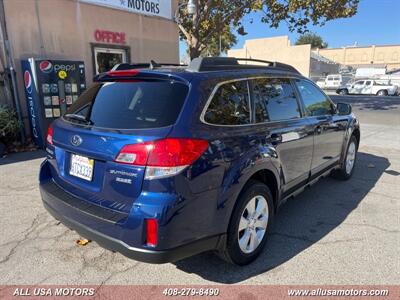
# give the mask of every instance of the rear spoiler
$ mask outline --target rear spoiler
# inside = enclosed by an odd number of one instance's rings
[[[144,81],[171,81],[171,80],[184,83],[189,84],[188,80],[175,74],[171,73],[163,72],[159,72],[147,69],[128,69],[126,70],[113,70],[95,75],[93,78],[93,82],[104,82],[123,81],[127,82]]]

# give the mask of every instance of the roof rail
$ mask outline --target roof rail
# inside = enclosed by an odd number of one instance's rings
[[[123,70],[138,69],[147,68],[152,69],[159,68],[165,66],[183,66],[181,67],[187,66],[187,65],[172,63],[158,63],[153,60],[151,60],[150,63],[139,63],[135,64],[123,63],[115,65],[111,70],[112,71]]]
[[[266,67],[266,66],[251,64],[239,64],[239,61],[254,62],[268,64],[267,67],[270,67],[282,70],[293,72],[299,74],[299,71],[290,65],[278,62],[274,62],[265,60],[246,58],[224,57],[200,57],[192,60],[190,64],[186,70],[194,72],[211,71],[223,70],[242,69],[262,69]]]

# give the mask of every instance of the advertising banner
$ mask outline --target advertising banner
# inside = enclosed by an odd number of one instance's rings
[[[171,0],[78,0],[81,2],[97,5],[104,6],[116,9],[124,10],[129,12],[146,15],[160,17],[168,19],[172,19]]]
[[[36,83],[36,72],[33,58],[28,60],[24,60],[21,62],[22,66],[24,85],[30,124],[32,132],[32,138],[36,145],[44,146],[43,130],[41,122],[43,118],[39,105],[39,98],[38,91]]]

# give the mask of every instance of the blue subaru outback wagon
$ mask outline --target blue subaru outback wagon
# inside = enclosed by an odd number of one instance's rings
[[[154,263],[170,262],[208,250],[215,250],[227,261],[240,265],[248,264],[258,256],[264,247],[272,220],[280,205],[322,177],[331,174],[337,178],[348,179],[353,173],[360,137],[359,125],[348,104],[342,103],[334,104],[313,82],[302,76],[292,67],[283,63],[231,58],[197,58],[188,66],[163,65],[155,63],[135,65],[122,64],[94,78],[95,83],[72,105],[67,113],[48,128],[47,141],[47,157],[40,169],[40,190],[45,208],[57,219],[84,237],[95,241],[103,247],[137,260]]]

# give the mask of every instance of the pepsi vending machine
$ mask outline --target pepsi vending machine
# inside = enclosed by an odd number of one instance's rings
[[[84,62],[80,61],[52,60],[37,60],[30,58],[22,61],[22,68],[24,79],[26,97],[33,139],[36,144],[41,148],[45,148],[45,138],[49,124],[57,118],[65,114],[69,106],[75,102],[79,96],[86,88]]]

